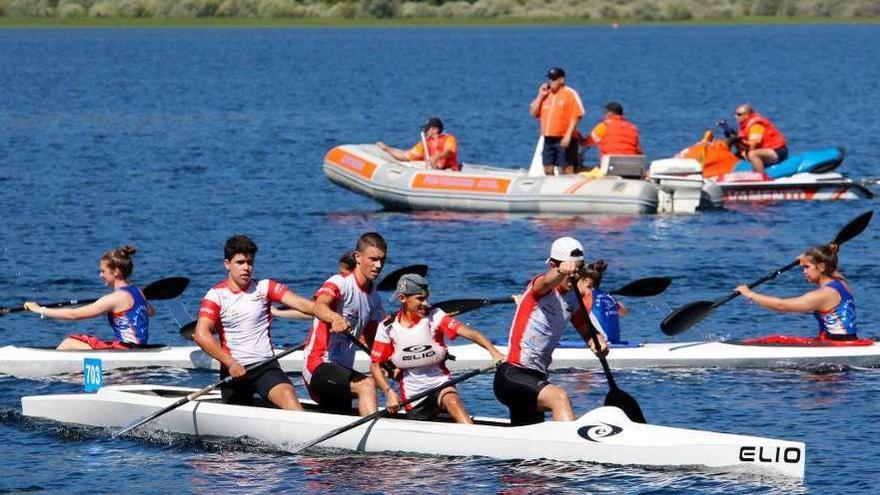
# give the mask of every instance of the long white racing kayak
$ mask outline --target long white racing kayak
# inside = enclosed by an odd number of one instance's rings
[[[425,422],[391,418],[378,419],[326,440],[321,446],[368,452],[393,451],[458,456],[482,456],[500,459],[549,459],[563,461],[579,461],[606,464],[716,470],[798,478],[803,478],[805,467],[805,443],[757,437],[633,423],[616,407],[600,407],[589,412],[573,422],[550,422],[512,428],[506,419],[475,418],[476,425],[464,425],[447,422]],[[356,417],[310,411],[304,412],[222,404],[215,393],[190,402],[155,419],[140,428],[209,437],[235,438],[247,436],[283,449],[292,448],[353,421]],[[128,385],[101,388],[96,394],[76,394],[22,397],[22,411],[25,416],[96,427],[119,428],[168,406],[194,389],[149,385]]]
[[[681,343],[650,343],[629,347],[613,347],[608,356],[609,365],[614,369],[635,368],[809,368],[824,365],[871,367],[880,366],[880,343],[861,346],[828,346],[745,345],[734,342],[685,342]],[[218,369],[220,365],[195,346],[183,347],[161,347],[153,349],[90,351],[59,351],[52,349],[11,346],[0,347],[0,373],[22,377],[36,377],[67,373],[82,373],[83,358],[101,358],[104,370],[152,367],[172,367],[188,369]],[[551,369],[598,369],[600,365],[594,355],[582,345],[562,347],[554,351]],[[488,353],[476,344],[450,346],[449,353],[456,358],[445,361],[447,366],[452,371],[476,369],[490,362]],[[280,360],[283,370],[290,372],[301,372],[304,353],[297,351]],[[369,357],[364,353],[358,352],[354,367],[361,372],[369,372]],[[506,354],[506,347],[498,346],[501,352]]]

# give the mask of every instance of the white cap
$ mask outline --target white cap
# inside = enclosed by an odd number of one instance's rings
[[[582,261],[584,258],[584,252],[582,244],[572,237],[561,237],[552,243],[550,251],[550,257],[547,261],[548,263],[551,259],[563,262],[568,261]]]

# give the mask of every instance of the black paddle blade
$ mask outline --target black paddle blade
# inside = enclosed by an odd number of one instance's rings
[[[194,341],[194,333],[197,323],[197,319],[182,326],[179,330],[180,336],[187,340]]]
[[[832,243],[839,245],[844,243],[861,234],[866,228],[872,219],[873,211],[867,211],[851,221],[840,230]]]
[[[496,304],[515,303],[512,297],[488,299],[457,299],[442,301],[432,305],[432,307],[438,308],[450,315],[454,316],[491,305]]]
[[[153,300],[163,300],[172,299],[180,296],[187,287],[191,279],[184,277],[170,277],[153,282],[145,287],[143,291],[146,298]]]
[[[428,271],[428,266],[423,264],[418,264],[414,265],[406,266],[391,272],[377,284],[377,290],[382,291],[390,291],[395,290],[399,279],[405,274],[412,273],[418,274],[424,277]]]
[[[669,277],[650,277],[634,281],[616,290],[611,292],[611,294],[629,297],[649,297],[658,295],[666,290],[672,281]]]
[[[646,418],[636,400],[626,392],[616,387],[609,391],[605,398],[604,405],[617,407],[622,410],[631,421],[644,424],[647,424]]]
[[[714,301],[696,301],[682,306],[665,317],[660,326],[664,334],[671,336],[678,335],[694,325],[698,323],[710,314],[714,308]]]

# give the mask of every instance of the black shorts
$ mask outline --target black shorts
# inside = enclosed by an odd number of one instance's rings
[[[561,145],[561,137],[545,137],[542,152],[542,163],[545,165],[553,165],[561,167],[567,166],[576,166],[579,160],[577,140],[573,136],[567,149],[563,149]]]
[[[543,388],[548,385],[547,375],[538,371],[514,366],[505,362],[498,366],[495,375],[493,385],[495,395],[498,400],[509,408],[512,426],[519,426],[544,422],[544,413],[538,409],[538,395]]]
[[[429,421],[434,419],[442,412],[442,408],[440,404],[441,397],[440,393],[450,387],[446,387],[430,394],[417,404],[405,413],[407,419],[423,421]],[[449,393],[457,393],[457,389],[456,392],[446,392]]]
[[[270,391],[279,384],[287,384],[292,386],[291,382],[276,361],[249,372],[246,376],[221,385],[221,394],[224,402],[229,404],[244,405],[254,405],[253,397],[255,393],[267,401]],[[227,369],[222,368],[220,372],[221,379],[226,378],[229,374]]]
[[[319,365],[315,370],[308,385],[309,394],[318,404],[323,412],[346,413],[351,412],[353,396],[351,392],[351,382],[358,378],[365,378],[363,374],[335,363],[326,362]]]
[[[777,154],[778,160],[777,164],[787,159],[789,154],[789,151],[786,145],[774,149],[774,151]]]

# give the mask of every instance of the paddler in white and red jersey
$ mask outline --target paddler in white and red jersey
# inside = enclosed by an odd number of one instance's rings
[[[533,278],[527,287],[517,308],[510,330],[508,355],[505,363],[501,364],[496,371],[494,382],[494,392],[499,401],[509,407],[512,425],[516,426],[543,422],[545,411],[552,411],[553,421],[571,421],[575,419],[569,398],[564,389],[548,382],[548,370],[552,360],[552,353],[556,348],[569,321],[589,344],[594,353],[607,353],[607,343],[601,334],[597,335],[600,347],[596,349],[590,336],[587,320],[571,287],[572,278],[577,278],[584,259],[583,247],[579,241],[570,237],[562,237],[553,242],[547,262],[548,271]]]
[[[386,408],[392,412],[398,409],[401,401],[442,385],[452,377],[444,363],[447,353],[445,338],[454,339],[461,336],[476,343],[487,350],[493,360],[500,361],[505,358],[482,333],[454,319],[439,308],[431,308],[428,302],[429,286],[425,278],[417,274],[405,274],[399,279],[396,291],[391,300],[400,302],[400,311],[380,324],[371,353],[373,379],[386,396]],[[462,402],[455,386],[447,386],[414,403],[406,405],[406,418],[427,421],[435,418],[440,413],[445,411],[458,423],[473,423]],[[400,371],[400,396],[389,385],[381,365],[390,360]]]
[[[313,324],[307,340],[304,367],[302,371],[303,379],[311,396],[325,412],[349,413],[354,396],[358,399],[358,410],[361,415],[369,415],[377,410],[376,386],[372,378],[353,370],[355,357],[358,347],[350,338],[361,340],[367,347],[371,346],[379,323],[385,316],[375,282],[385,264],[387,244],[380,234],[371,231],[360,236],[354,254],[355,266],[353,271],[345,275],[337,274],[327,279],[314,295],[315,303]]]
[[[224,402],[243,405],[251,405],[255,393],[281,409],[303,410],[289,379],[276,360],[249,371],[244,367],[273,357],[274,353],[271,337],[271,303],[279,302],[305,313],[312,313],[313,302],[290,291],[287,286],[272,279],[253,280],[253,273],[257,245],[245,235],[236,235],[229,238],[224,245],[224,265],[228,273],[227,278],[210,289],[202,300],[194,336],[196,343],[209,355],[221,363],[220,377],[232,376],[238,379],[220,386]],[[219,343],[213,336],[214,330],[219,335]]]

